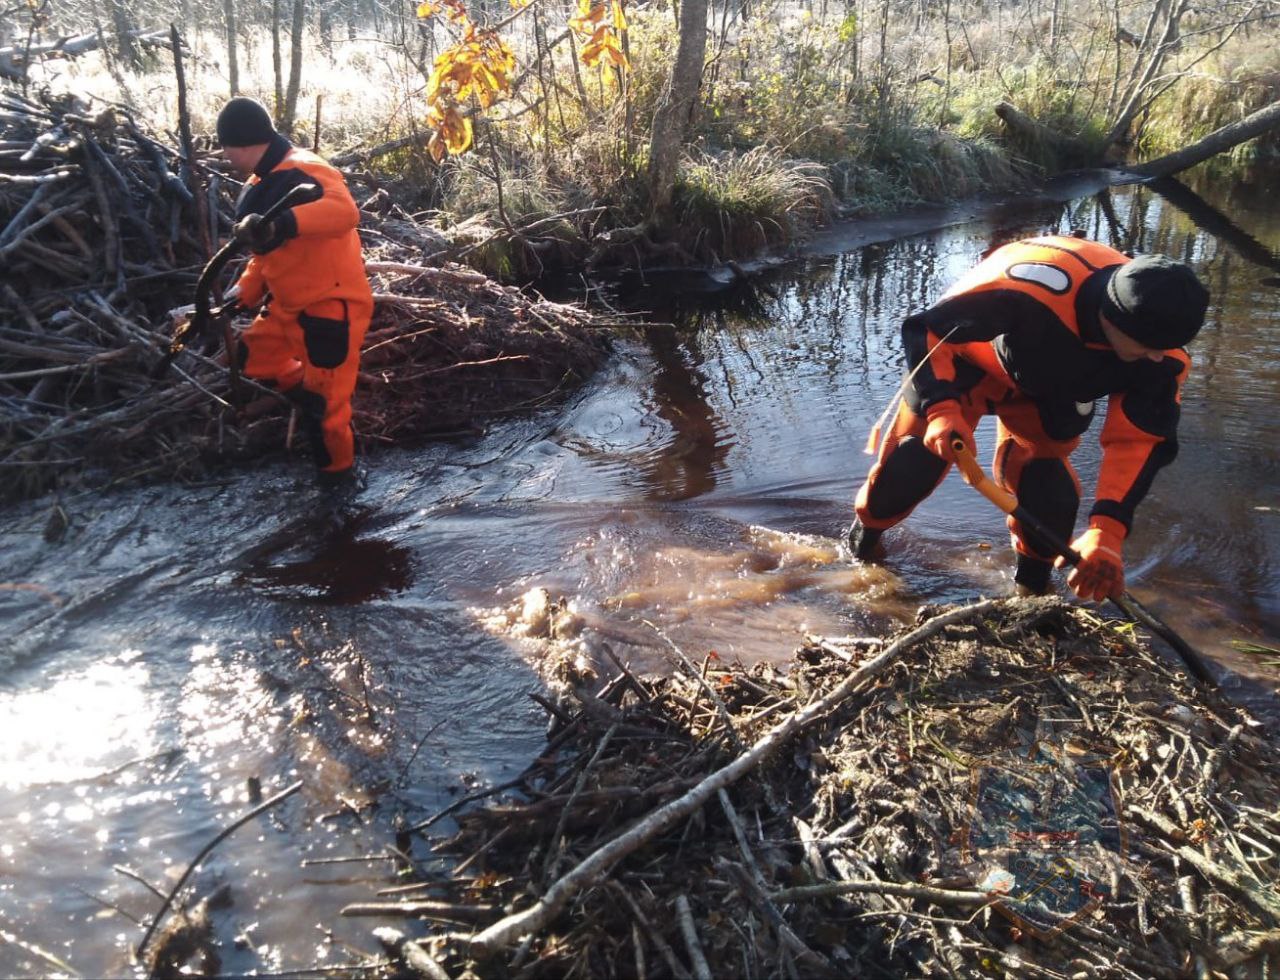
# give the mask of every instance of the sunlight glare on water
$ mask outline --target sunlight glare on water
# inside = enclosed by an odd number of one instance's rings
[[[96,776],[131,759],[149,755],[158,750],[152,726],[153,707],[147,694],[149,673],[140,650],[132,649],[98,660],[81,669],[70,670],[41,689],[0,692],[0,717],[4,718],[5,737],[0,742],[0,785],[12,792],[37,783],[71,782]]]

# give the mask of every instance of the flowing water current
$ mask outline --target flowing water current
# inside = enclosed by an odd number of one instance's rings
[[[601,371],[567,403],[530,418],[494,425],[477,441],[378,454],[354,518],[340,531],[323,530],[301,458],[261,465],[194,487],[156,486],[62,499],[70,524],[59,540],[45,541],[50,499],[8,509],[0,543],[0,976],[59,973],[58,961],[84,975],[132,975],[129,954],[160,902],[137,878],[167,892],[202,846],[245,811],[251,777],[267,796],[300,778],[303,790],[223,841],[193,878],[199,894],[229,884],[233,905],[214,914],[227,974],[340,965],[373,948],[370,919],[341,919],[339,909],[395,882],[395,821],[420,821],[469,791],[512,778],[541,748],[545,715],[527,694],[546,690],[548,647],[533,640],[545,595],[560,599],[580,657],[610,671],[604,648],[646,670],[669,670],[672,643],[691,657],[786,661],[805,633],[868,635],[910,618],[919,605],[1008,592],[1011,558],[1002,516],[954,476],[887,540],[891,558],[881,567],[854,567],[840,544],[854,490],[869,467],[865,435],[902,380],[898,325],[994,245],[1031,233],[1077,230],[1129,250],[1165,252],[1193,264],[1214,294],[1184,398],[1179,459],[1158,478],[1127,547],[1130,591],[1231,672],[1228,688],[1273,723],[1280,655],[1256,649],[1280,646],[1280,208],[1262,180],[1214,188],[1206,200],[1174,189],[1063,187],[1043,197],[924,213],[824,233],[802,258],[720,291],[655,276],[612,297],[677,325],[624,336]],[[1087,493],[1099,464],[1095,425],[1076,458]],[[993,437],[989,421],[978,432],[985,459]],[[420,840],[413,857],[428,866],[435,860]]]

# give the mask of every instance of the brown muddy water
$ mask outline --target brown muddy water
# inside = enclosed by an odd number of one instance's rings
[[[526,695],[544,688],[540,645],[519,635],[539,616],[535,588],[569,597],[578,653],[597,657],[604,646],[646,668],[665,669],[669,639],[692,657],[786,660],[804,632],[866,634],[909,616],[919,604],[1008,591],[1010,554],[1001,516],[954,476],[889,541],[891,558],[883,568],[853,568],[839,544],[853,492],[871,462],[861,451],[867,431],[901,381],[898,325],[994,245],[1032,232],[1077,230],[1128,249],[1163,251],[1193,263],[1215,295],[1184,401],[1181,456],[1158,480],[1128,547],[1131,591],[1232,672],[1231,689],[1267,714],[1280,669],[1274,656],[1238,652],[1231,641],[1280,646],[1280,353],[1280,208],[1259,179],[1172,201],[1135,186],[1095,196],[1086,182],[1040,198],[932,212],[824,234],[805,258],[762,274],[754,287],[677,294],[674,280],[655,278],[612,300],[642,305],[679,325],[622,339],[608,365],[566,407],[494,427],[477,442],[379,454],[355,518],[337,534],[321,530],[302,459],[265,465],[196,488],[152,487],[62,500],[72,524],[58,543],[44,541],[49,499],[8,510],[0,541],[0,975],[60,973],[51,956],[84,975],[132,975],[129,953],[159,902],[118,865],[167,890],[205,843],[247,809],[246,780],[258,777],[266,795],[300,778],[303,791],[223,842],[194,877],[199,892],[229,883],[234,905],[214,914],[227,974],[338,966],[373,948],[370,920],[339,918],[339,908],[396,881],[388,854],[397,820],[419,821],[471,788],[509,779],[540,749],[544,714]],[[1099,453],[1088,437],[1077,458],[1087,488],[1096,474]],[[421,840],[412,857],[427,869],[436,863]]]

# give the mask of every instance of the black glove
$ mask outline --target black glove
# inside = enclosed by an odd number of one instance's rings
[[[238,221],[234,228],[234,237],[236,241],[249,244],[253,251],[263,254],[282,244],[283,238],[278,227],[279,217],[265,222],[261,214],[251,213]]]

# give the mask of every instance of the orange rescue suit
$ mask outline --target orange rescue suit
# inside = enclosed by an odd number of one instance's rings
[[[903,520],[944,477],[950,465],[922,447],[928,409],[954,399],[970,426],[987,414],[997,415],[998,431],[994,467],[997,479],[1062,538],[1070,539],[1079,500],[1079,481],[1067,458],[1094,417],[1094,401],[1107,398],[1106,420],[1101,435],[1103,455],[1090,523],[1126,537],[1137,504],[1147,492],[1156,471],[1175,457],[1181,388],[1191,363],[1184,349],[1169,350],[1162,361],[1120,361],[1098,325],[1098,302],[1111,275],[1130,258],[1106,245],[1066,236],[1047,236],[1016,242],[997,249],[950,288],[934,306],[905,320],[902,332],[909,368],[921,367],[906,388],[899,414],[857,499],[855,510],[864,527],[883,530]],[[1052,552],[1010,519],[1015,546],[1020,555],[1042,559]]]
[[[311,182],[320,186],[321,198],[284,212],[273,224],[271,239],[255,250],[237,283],[241,305],[253,307],[268,298],[268,304],[242,336],[240,365],[246,376],[275,384],[299,406],[320,472],[337,475],[350,469],[354,460],[351,401],[357,378],[360,349],[373,311],[372,294],[364,267],[358,230],[359,211],[340,172],[318,156],[277,135],[246,184],[236,208],[237,218],[263,212],[295,185]]]

